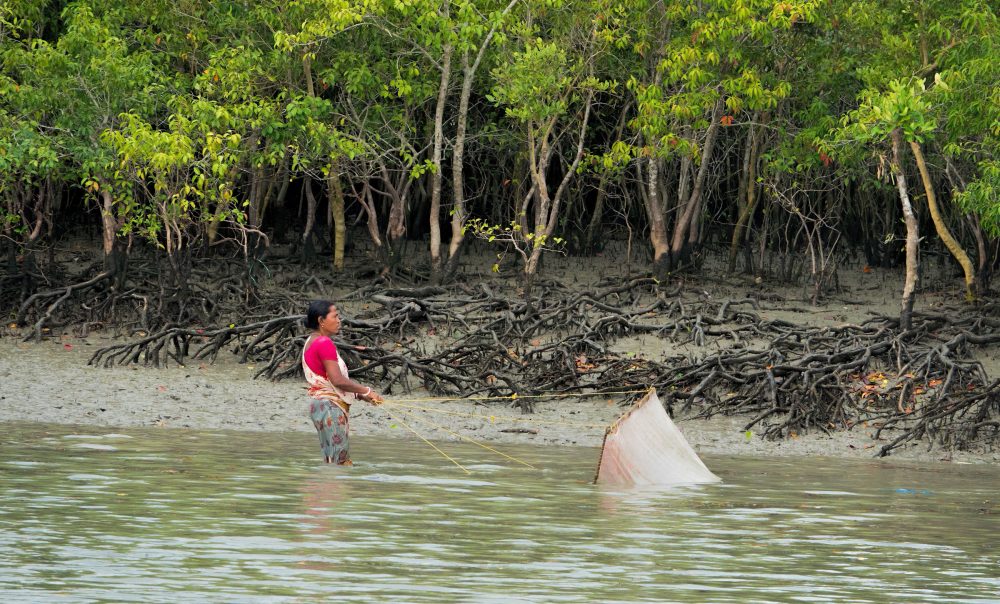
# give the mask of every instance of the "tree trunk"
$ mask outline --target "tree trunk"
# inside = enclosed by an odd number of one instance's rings
[[[117,231],[119,227],[118,221],[114,216],[113,199],[111,193],[106,190],[101,190],[102,204],[101,210],[102,228],[102,244],[104,255],[104,269],[111,273],[114,284],[119,288],[123,286],[127,263],[127,255],[120,240],[117,236]]]
[[[594,94],[590,92],[586,98],[576,152],[573,162],[566,170],[560,183],[555,192],[550,199],[545,178],[549,161],[552,155],[551,150],[546,143],[553,129],[551,124],[543,130],[540,152],[541,160],[537,165],[534,147],[534,141],[529,127],[529,153],[531,160],[531,170],[539,203],[536,224],[534,231],[534,239],[530,242],[532,249],[524,269],[527,285],[532,282],[536,273],[546,241],[552,237],[559,218],[561,200],[583,157],[585,141]]]
[[[406,231],[406,202],[409,186],[412,182],[404,184],[401,191],[390,181],[387,169],[383,168],[384,183],[389,192],[390,205],[386,228],[387,240],[384,247],[386,268],[390,267],[398,262],[402,244]],[[405,174],[402,178],[409,178]]]
[[[451,213],[451,239],[448,249],[448,259],[441,278],[446,281],[453,279],[458,267],[458,261],[465,236],[464,228],[465,224],[464,169],[464,150],[467,134],[469,105],[475,76],[494,37],[500,21],[497,19],[479,46],[475,59],[470,66],[468,52],[463,53],[463,82],[459,102],[456,136],[453,147],[452,166],[453,205]],[[511,0],[499,15],[506,16],[519,0]]]
[[[430,246],[432,282],[441,283],[444,266],[444,262],[441,255],[441,242],[440,223],[442,182],[443,176],[441,164],[444,139],[443,129],[444,113],[450,81],[453,46],[449,43],[444,46],[441,61],[442,68],[434,120],[434,126],[432,160],[434,168],[431,178],[430,225]],[[447,0],[443,4],[442,10],[447,18],[448,4]]]
[[[910,146],[914,154],[927,198],[930,213],[938,235],[956,260],[962,267],[964,273],[966,289],[966,300],[970,302],[975,300],[977,294],[976,277],[975,270],[970,259],[964,250],[951,233],[944,221],[939,208],[931,179],[924,158],[920,144],[911,140]]]
[[[280,183],[278,189],[273,198],[273,202],[276,207],[282,207],[290,184],[289,171],[290,156],[287,150],[281,161],[276,178],[276,182]],[[264,202],[260,209],[260,218],[263,219],[272,202],[272,198],[269,194],[264,200]]]
[[[594,207],[589,221],[585,231],[581,248],[588,253],[593,253],[596,249],[596,240],[600,229],[603,216],[603,208],[605,199],[607,194],[608,176],[607,172],[602,172],[599,180]]]
[[[978,292],[988,291],[992,267],[991,257],[987,250],[987,243],[981,223],[975,214],[969,213],[964,217],[976,241],[977,247],[977,260],[976,283]],[[945,172],[952,189],[952,200],[956,192],[963,192],[966,188],[966,183],[950,159],[945,155],[946,168]]]
[[[460,96],[457,120],[457,129],[453,147],[452,164],[452,182],[453,204],[451,212],[451,239],[448,250],[448,261],[443,276],[445,280],[450,280],[457,270],[458,258],[464,239],[465,215],[464,180],[464,150],[467,134],[467,124],[470,99],[475,71],[479,64],[478,57],[475,64],[470,67],[468,55],[466,52],[463,56],[463,84]]]
[[[977,217],[972,214],[970,214],[965,217],[971,231],[977,243],[977,258],[976,283],[978,292],[988,291],[991,271],[990,257],[987,251],[987,244],[982,227]]]
[[[352,183],[352,189],[357,200],[365,211],[367,219],[366,222],[367,231],[375,247],[376,255],[381,259],[386,260],[383,241],[380,235],[378,220],[375,204],[370,185],[365,182],[361,193],[358,194]]]
[[[312,251],[312,234],[315,224],[317,202],[312,187],[312,177],[306,176],[303,182],[303,187],[307,202],[306,211],[306,221],[301,240],[303,245],[302,256],[304,260],[310,256]]]
[[[674,227],[670,253],[672,267],[678,266],[687,256],[689,250],[686,246],[686,236],[694,215],[700,206],[702,193],[719,127],[723,102],[721,98],[716,104],[712,114],[711,123],[707,132],[701,159],[701,164],[691,194],[684,207],[683,213],[679,217]]]
[[[661,160],[655,157],[649,157],[646,178],[646,187],[647,191],[644,197],[646,212],[650,227],[650,239],[653,249],[653,267],[656,278],[662,280],[666,279],[670,269],[669,262],[669,255],[670,247],[667,233],[665,213],[661,199],[659,183],[660,176]]]
[[[346,224],[344,196],[340,181],[340,176],[331,164],[328,179],[328,198],[332,222],[333,258],[333,267],[336,272],[342,272],[344,268],[344,255],[346,239]]]
[[[598,187],[594,210],[585,232],[583,244],[582,248],[588,252],[595,252],[597,234],[601,226],[601,222],[603,217],[603,208],[606,197],[609,177],[607,171],[602,171],[599,182]],[[626,123],[628,114],[631,108],[631,103],[626,103],[620,114],[613,141],[620,140]]]
[[[734,272],[739,248],[742,243],[744,229],[752,216],[757,202],[757,195],[756,170],[761,142],[763,136],[755,125],[751,123],[748,143],[742,172],[745,183],[741,181],[738,217],[734,226],[728,257],[728,272]]]
[[[891,165],[896,181],[906,228],[906,259],[905,278],[902,299],[900,319],[900,325],[902,330],[909,330],[912,325],[912,316],[914,301],[914,293],[917,279],[919,234],[917,221],[913,211],[909,196],[901,159],[902,149],[902,134],[899,128],[893,130],[891,134],[893,159]]]

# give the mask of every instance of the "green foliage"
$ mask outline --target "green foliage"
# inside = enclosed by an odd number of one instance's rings
[[[617,188],[635,193],[635,165],[656,156],[675,174],[681,158],[701,159],[701,146],[714,116],[727,157],[709,180],[718,216],[726,216],[727,172],[739,162],[753,131],[762,137],[758,178],[819,190],[850,180],[862,187],[880,186],[871,168],[884,155],[892,129],[923,145],[936,180],[993,235],[1000,235],[1000,25],[995,4],[987,0],[703,0],[583,0],[579,2],[544,0],[316,0],[231,2],[184,0],[82,0],[66,3],[12,0],[0,4],[0,230],[19,242],[40,188],[48,183],[83,188],[85,204],[102,204],[109,193],[118,227],[166,245],[166,230],[179,230],[188,239],[221,220],[237,225],[256,209],[264,182],[344,173],[345,184],[372,184],[380,217],[389,194],[384,179],[426,190],[430,176],[449,165],[460,91],[472,62],[481,59],[471,96],[466,165],[476,168],[475,212],[491,216],[469,222],[470,234],[527,251],[560,243],[524,226],[532,208],[523,208],[526,159],[550,151],[553,165],[572,166],[586,105],[593,99],[592,126],[583,139],[582,190],[597,171]],[[444,159],[436,165],[428,150],[445,66]],[[447,209],[452,191],[446,186],[441,203]]]
[[[994,237],[1000,237],[1000,161],[994,160],[985,160],[978,165],[979,177],[971,182],[964,191],[959,194],[958,200],[963,209],[977,213],[983,224]]]
[[[532,250],[539,248],[549,251],[563,252],[565,242],[563,238],[554,236],[548,237],[543,233],[525,232],[520,224],[516,221],[512,221],[507,224],[492,224],[482,218],[472,218],[464,225],[465,232],[491,244],[501,245],[506,249],[512,249],[521,255],[526,262]]]
[[[560,117],[565,114],[571,101],[573,79],[570,74],[569,63],[566,50],[553,43],[537,39],[530,42],[523,51],[513,53],[511,62],[497,68],[493,74],[496,80],[490,100],[505,107],[507,115],[523,122],[544,121]]]
[[[152,204],[134,207],[123,227],[126,232],[136,232],[158,243],[164,230],[175,229],[175,237],[199,220],[214,221],[242,219],[241,204],[234,204],[230,174],[239,156],[241,136],[231,131],[220,133],[204,128],[203,124],[183,115],[175,114],[169,119],[168,130],[159,130],[135,115],[127,114],[120,128],[105,131],[100,138],[117,153],[120,162],[114,176],[119,181],[132,182]],[[183,247],[183,237],[170,242],[178,248]]]
[[[910,141],[923,142],[936,131],[936,125],[930,104],[922,80],[913,79],[907,80],[894,80],[888,83],[888,91],[880,92],[867,89],[860,95],[860,106],[844,117],[845,132],[853,136],[854,140],[860,143],[887,140],[891,132],[897,128],[901,129],[905,140]]]

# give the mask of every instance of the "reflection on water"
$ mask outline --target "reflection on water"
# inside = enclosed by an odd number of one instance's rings
[[[1000,468],[980,466],[920,466],[838,460],[707,458],[724,484],[659,491],[612,492],[591,485],[597,449],[504,447],[542,470],[507,464],[479,448],[448,445],[474,472],[469,477],[420,442],[357,438],[352,453],[358,464],[353,470],[319,465],[310,434],[241,434],[167,430],[101,431],[97,429],[6,424],[0,432],[0,601],[313,601],[317,598],[364,602],[589,602],[652,601],[775,602],[1000,601],[1000,492]]]

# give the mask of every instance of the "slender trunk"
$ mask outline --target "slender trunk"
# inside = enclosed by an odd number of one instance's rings
[[[127,261],[127,255],[120,240],[117,236],[119,224],[114,214],[113,198],[110,192],[106,190],[100,191],[102,203],[101,209],[102,229],[102,241],[104,256],[104,270],[111,273],[115,286],[121,288],[124,284]]]
[[[463,84],[460,96],[457,120],[457,128],[454,142],[452,160],[452,182],[453,204],[451,214],[451,239],[448,250],[448,260],[444,278],[450,279],[457,269],[458,256],[464,239],[465,215],[464,180],[464,150],[467,134],[468,113],[473,81],[478,61],[475,66],[470,66],[468,54],[466,52],[463,56]]]
[[[965,219],[976,241],[977,247],[977,261],[976,284],[979,292],[989,290],[990,269],[991,271],[990,256],[987,250],[987,243],[981,223],[975,214],[970,213],[965,215]],[[946,169],[945,173],[951,186],[953,200],[956,192],[963,192],[966,188],[966,183],[950,159],[945,155]]]
[[[685,205],[684,210],[674,227],[673,235],[671,243],[671,265],[676,267],[686,250],[685,246],[686,236],[694,214],[699,208],[703,189],[716,139],[720,122],[720,117],[724,102],[720,99],[716,104],[712,114],[711,123],[707,132],[698,174],[695,180],[690,196]]]
[[[249,258],[257,258],[261,256],[264,245],[259,233],[262,222],[261,208],[266,204],[266,199],[273,189],[274,178],[268,175],[267,168],[263,166],[259,169],[252,169],[248,172],[253,180],[249,197],[249,205],[247,209],[246,234],[246,252]],[[217,225],[217,221],[212,222]]]
[[[102,239],[105,267],[107,269],[112,269],[110,262],[115,248],[116,235],[118,228],[118,222],[114,215],[113,203],[113,199],[110,192],[106,189],[101,191],[102,205],[101,209],[102,229]]]
[[[365,211],[367,219],[366,226],[370,237],[376,248],[377,255],[382,255],[383,243],[380,235],[377,214],[371,188],[366,181],[360,194],[355,192],[355,196]]]
[[[446,280],[450,280],[457,270],[459,256],[465,236],[464,228],[466,216],[464,190],[464,150],[467,134],[469,105],[476,73],[495,35],[500,21],[497,20],[484,38],[478,49],[475,59],[470,66],[468,52],[463,53],[463,82],[459,100],[457,127],[452,156],[452,173],[453,207],[451,213],[451,239],[448,249],[448,260],[442,277]],[[501,13],[500,17],[506,16],[519,0],[511,0]]]
[[[307,258],[311,252],[311,237],[315,224],[317,202],[312,187],[312,177],[306,176],[303,183],[304,193],[307,201],[306,212],[306,220],[301,239],[303,246],[303,259]]]
[[[346,239],[346,225],[344,195],[340,180],[340,176],[331,164],[328,179],[328,198],[332,222],[333,256],[333,264],[335,272],[341,272],[344,268],[344,255]]]
[[[430,225],[430,245],[432,281],[436,283],[441,282],[443,269],[443,260],[441,254],[441,240],[440,223],[442,183],[443,176],[441,164],[443,152],[444,135],[443,131],[444,113],[450,82],[453,46],[449,43],[444,46],[441,60],[442,68],[434,120],[434,126],[432,160],[434,168],[431,178]],[[447,0],[443,4],[443,11],[446,17],[448,13],[448,4]]]
[[[962,267],[964,273],[966,289],[966,299],[970,302],[976,299],[977,290],[975,270],[970,259],[965,251],[951,233],[944,221],[939,208],[933,186],[919,142],[911,141],[910,146],[916,160],[929,206],[930,213],[938,235],[956,260]]]
[[[917,221],[913,211],[909,196],[901,159],[902,149],[902,134],[899,128],[893,130],[891,134],[892,144],[892,160],[891,165],[896,181],[906,228],[906,259],[905,278],[901,304],[900,325],[902,330],[909,330],[912,325],[912,316],[914,301],[914,293],[917,279],[919,234]]]
[[[599,181],[593,210],[584,234],[582,249],[588,252],[595,252],[597,234],[600,229],[603,216],[603,208],[607,192],[608,180],[608,176],[607,172],[602,172]]]
[[[694,249],[699,241],[702,214],[701,207],[701,202],[699,202],[699,207],[696,208],[691,220],[687,240],[687,245],[688,249]]]
[[[308,97],[314,97],[315,95],[314,85],[311,65],[311,59],[308,53],[303,56],[303,70],[306,86]]]
[[[259,203],[256,208],[257,222],[258,227],[263,223],[264,215],[264,211],[272,198],[277,191],[278,187],[279,175],[278,169],[273,169],[269,171],[264,171],[267,175],[267,186],[264,190]]]
[[[970,229],[972,232],[977,244],[977,259],[976,284],[979,291],[988,291],[990,271],[989,256],[987,250],[987,242],[981,225],[978,219],[975,215],[970,214],[965,217]]]
[[[603,206],[607,195],[607,191],[609,176],[605,170],[600,177],[594,210],[585,232],[583,248],[592,253],[596,244],[597,233],[601,226],[601,221],[603,217]],[[613,141],[620,140],[626,124],[628,114],[631,108],[631,103],[626,103],[620,114]]]
[[[535,238],[531,243],[533,247],[525,268],[526,283],[530,284],[535,276],[546,242],[553,234],[559,218],[560,204],[569,183],[575,174],[584,153],[585,141],[593,99],[593,91],[587,96],[574,160],[564,173],[563,178],[550,200],[545,180],[546,168],[551,157],[546,142],[552,131],[552,124],[544,130],[544,138],[541,147],[542,165],[535,165],[534,146],[529,139],[531,145],[532,173],[539,198],[540,209],[534,233]]]
[[[22,275],[22,296],[27,297],[35,288],[35,281],[33,277],[40,269],[38,268],[39,260],[38,240],[41,235],[44,222],[44,212],[46,189],[45,185],[39,185],[37,196],[32,206],[33,210],[33,225],[24,241]]]
[[[290,183],[289,173],[290,171],[290,157],[287,151],[285,155],[282,159],[277,178],[281,183],[272,201],[276,207],[283,207],[286,198]],[[272,202],[271,198],[266,198],[260,212],[261,219],[263,219]]]
[[[693,161],[692,156],[686,155],[682,157],[678,173],[676,193],[677,204],[675,208],[675,222],[680,219],[683,213],[685,206],[683,202],[689,198],[689,191],[691,172]]]
[[[659,187],[661,160],[655,157],[650,157],[648,163],[646,187],[647,191],[644,200],[650,227],[650,239],[653,250],[653,267],[656,278],[661,280],[665,279],[669,271],[669,241],[667,233],[665,214],[661,198],[661,192]]]
[[[748,143],[744,160],[740,190],[739,211],[732,235],[728,258],[728,272],[734,272],[739,248],[742,243],[744,229],[752,216],[757,202],[757,194],[756,171],[761,143],[763,136],[755,125],[751,123]]]
[[[656,140],[646,141],[650,150],[645,184],[640,186],[640,192],[644,187],[645,191],[643,199],[650,228],[650,240],[653,250],[653,271],[656,278],[662,280],[666,278],[670,270],[669,261],[669,238],[667,233],[666,218],[665,196],[661,188],[661,172],[664,166],[663,161],[658,157]],[[659,87],[662,81],[662,71],[654,67],[653,87]],[[641,160],[637,164],[637,170],[640,170]],[[638,182],[643,183],[641,176]]]
[[[386,254],[385,259],[387,268],[399,261],[399,253],[403,238],[406,233],[406,201],[410,182],[398,189],[391,180],[387,167],[383,165],[381,169],[383,182],[389,194],[390,202],[389,212],[386,226],[387,244],[383,249]],[[401,177],[408,178],[408,174]]]

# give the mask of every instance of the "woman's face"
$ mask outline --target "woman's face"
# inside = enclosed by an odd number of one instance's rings
[[[322,332],[328,334],[334,334],[338,333],[341,325],[341,322],[337,308],[333,305],[331,305],[328,310],[327,314],[319,319],[319,327]]]

